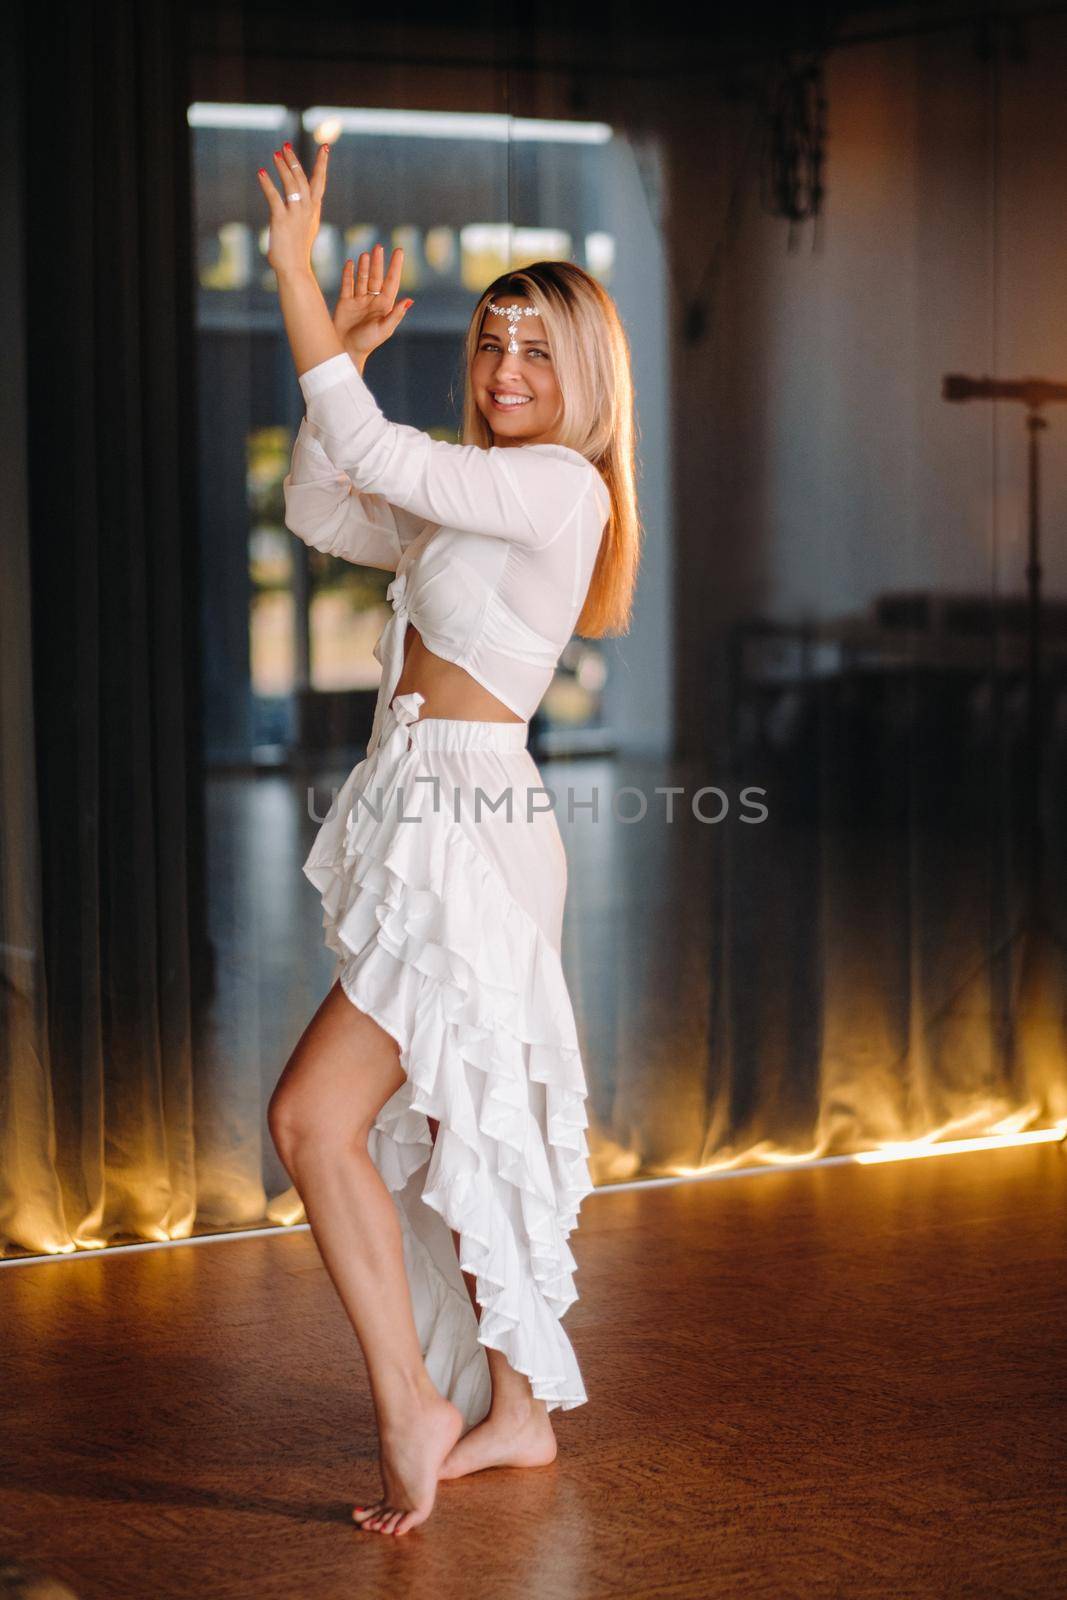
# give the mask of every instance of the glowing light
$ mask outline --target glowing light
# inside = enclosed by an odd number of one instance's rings
[[[697,1181],[753,1176],[771,1172],[847,1164],[871,1164],[967,1152],[1055,1142],[1067,1142],[1067,1117],[1046,1128],[988,1134],[969,1138],[937,1140],[933,1135],[919,1140],[888,1145],[876,1150],[817,1157],[798,1156],[766,1147],[756,1149],[763,1158],[754,1165],[741,1165],[755,1153],[750,1151],[736,1162],[700,1168],[680,1167],[667,1176],[599,1183],[590,1196],[627,1189],[648,1189]],[[41,1254],[0,1258],[0,1268],[39,1265],[64,1257],[81,1256],[106,1248],[106,1255],[235,1241],[255,1237],[278,1237],[281,1232],[309,1232],[298,1193],[292,1187],[269,1203],[266,1212],[268,1225],[214,1233],[192,1234],[192,1216],[184,1217],[172,1227],[169,1237],[159,1229],[157,1238],[130,1243],[107,1244],[103,1239],[80,1239],[73,1243],[44,1243]]]
[[[311,130],[313,138],[317,144],[333,143],[340,139],[343,131],[343,124],[335,117],[325,119]]]
[[[287,108],[280,105],[254,105],[198,102],[188,106],[187,115],[188,126],[195,127],[259,130],[278,129],[284,125],[288,114]]]
[[[616,256],[616,240],[612,234],[601,231],[587,233],[585,242],[586,258],[590,272],[597,277],[606,279],[610,277],[614,267]]]
[[[954,1140],[929,1141],[925,1140],[886,1146],[874,1151],[858,1152],[850,1158],[860,1164],[873,1164],[881,1162],[922,1158],[970,1151],[1058,1141],[1064,1140],[1067,1130],[1062,1124],[1046,1128],[1010,1134],[994,1134]]]
[[[500,142],[531,141],[565,143],[602,144],[611,140],[614,130],[606,123],[510,117],[502,114],[440,111],[414,111],[383,108],[346,108],[318,106],[303,112],[303,127],[312,133],[325,121],[349,134],[370,134],[384,136],[473,139]]]
[[[624,1186],[629,1187],[756,1175],[768,1172],[847,1164],[875,1164],[896,1161],[1067,1140],[1067,1119],[1062,1119],[1049,1127],[1026,1131],[1007,1131],[956,1139],[938,1139],[935,1133],[919,1140],[889,1144],[874,1150],[822,1156],[811,1153],[792,1153],[758,1145],[734,1161],[698,1167],[675,1167],[669,1176],[651,1179],[638,1179]],[[621,1187],[617,1185],[597,1185],[603,1187]]]

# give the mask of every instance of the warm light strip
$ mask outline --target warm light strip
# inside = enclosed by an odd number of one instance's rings
[[[757,1166],[680,1169],[678,1175],[660,1179],[640,1180],[624,1185],[602,1185],[597,1188],[639,1187],[648,1183],[675,1183],[771,1172],[793,1171],[830,1165],[851,1164],[872,1164],[978,1150],[998,1149],[1027,1144],[1064,1141],[1067,1137],[1067,1120],[1047,1128],[1013,1133],[999,1133],[958,1140],[925,1140],[892,1144],[873,1150],[831,1156],[790,1158],[777,1154]]]
[[[280,1235],[309,1230],[306,1223],[288,1225],[274,1224],[263,1227],[227,1232],[196,1234],[184,1238],[155,1241],[143,1241],[111,1245],[95,1244],[85,1247],[37,1255],[0,1259],[0,1268],[35,1265],[51,1262],[89,1258],[100,1259],[119,1254],[239,1240],[258,1237],[276,1237]]]
[[[499,142],[520,141],[602,144],[612,140],[613,128],[605,123],[512,117],[497,113],[395,110],[384,108],[345,108],[320,106],[308,109],[301,115],[305,131],[312,132],[322,123],[329,122],[345,133],[390,136],[473,139]]]
[[[874,1151],[856,1153],[851,1159],[861,1164],[912,1159],[1008,1146],[1060,1141],[1067,1137],[1067,1127],[1059,1126],[1010,1134],[994,1134],[954,1140],[933,1141],[924,1143],[889,1145]]]
[[[868,1164],[1067,1140],[1067,1121],[1050,1127],[1011,1134],[994,1134],[966,1139],[892,1145],[873,1151],[763,1163],[753,1166],[682,1170],[679,1174],[598,1185],[588,1198],[601,1194],[695,1182],[736,1178],[846,1164]],[[131,1252],[221,1242],[309,1231],[307,1223],[273,1225],[240,1231],[199,1234],[180,1239],[149,1241],[107,1246],[95,1245],[78,1250],[0,1259],[0,1267],[26,1266],[81,1257],[99,1257]]]

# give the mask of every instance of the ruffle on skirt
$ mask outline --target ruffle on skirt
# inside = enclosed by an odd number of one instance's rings
[[[457,1344],[466,1321],[478,1344],[499,1350],[549,1408],[574,1408],[587,1400],[576,1356],[559,1320],[578,1297],[573,1278],[576,1262],[568,1243],[584,1197],[591,1192],[584,1103],[587,1091],[571,1003],[558,952],[442,800],[434,810],[435,784],[413,781],[425,753],[416,747],[385,763],[372,754],[352,772],[303,869],[322,897],[325,943],[339,958],[338,976],[348,997],[398,1041],[406,1082],[380,1111],[370,1137],[370,1153],[405,1223],[405,1257],[424,1352],[437,1343],[436,1372],[473,1423],[488,1407],[487,1369],[476,1373]],[[450,1235],[427,1235],[422,1203],[461,1238],[459,1263]],[[480,1325],[459,1275],[459,1266],[476,1277]],[[402,785],[404,818],[398,818],[396,786]],[[381,821],[358,796],[377,807],[381,785]],[[440,1123],[435,1145],[426,1117]],[[460,1286],[463,1305],[445,1288]],[[453,1270],[443,1265],[443,1236]]]

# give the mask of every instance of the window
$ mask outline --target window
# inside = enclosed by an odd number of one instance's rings
[[[576,260],[610,286],[615,264],[616,225],[610,213],[612,129],[598,123],[554,123],[456,113],[196,104],[188,115],[194,130],[198,240],[198,324],[204,386],[205,551],[213,587],[204,643],[209,662],[208,744],[221,754],[246,746],[247,758],[282,760],[328,725],[330,747],[365,735],[381,671],[372,649],[386,617],[388,574],[311,552],[284,527],[281,484],[303,407],[277,305],[263,198],[254,173],[287,138],[310,167],[319,142],[331,143],[330,190],[313,260],[328,302],[338,293],[344,262],[378,241],[405,249],[404,291],[416,299],[401,335],[373,356],[366,374],[386,415],[457,442],[462,404],[462,344],[474,296],[506,267],[555,256]],[[549,735],[597,728],[607,668],[598,643],[573,639],[542,707],[541,724]],[[245,494],[238,498],[231,478],[245,460]],[[339,702],[324,719],[314,710],[315,697]],[[220,394],[234,415],[220,415]]]

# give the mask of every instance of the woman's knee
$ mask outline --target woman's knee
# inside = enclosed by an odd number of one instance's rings
[[[368,1126],[356,1116],[348,1115],[328,1097],[315,1093],[314,1087],[289,1074],[288,1069],[282,1076],[269,1102],[267,1116],[270,1133],[279,1157],[290,1171],[302,1153],[310,1150],[319,1153],[348,1153],[366,1148]]]
[[[271,1135],[282,1160],[292,1172],[291,1157],[308,1148],[315,1152],[344,1152],[365,1147],[378,1111],[405,1080],[397,1043],[377,1022],[354,1006],[337,982],[327,996],[296,1047],[279,1080],[267,1111]]]

